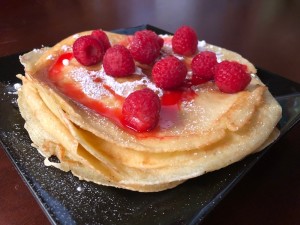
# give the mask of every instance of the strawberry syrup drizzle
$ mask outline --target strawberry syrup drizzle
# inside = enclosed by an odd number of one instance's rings
[[[73,59],[73,53],[65,53],[60,55],[55,63],[49,70],[48,77],[55,85],[61,92],[73,100],[80,103],[85,106],[93,110],[101,115],[106,117],[113,121],[114,123],[123,128],[127,128],[124,124],[122,116],[122,108],[111,108],[107,107],[100,101],[93,99],[89,97],[83,92],[81,88],[75,81],[68,79],[63,76],[62,70],[64,66],[63,61],[65,59],[69,60]],[[153,130],[149,132],[140,133],[134,132],[129,127],[127,131],[141,138],[156,136],[155,134],[161,130],[167,129],[173,126],[178,121],[181,104],[184,101],[191,101],[198,95],[192,90],[190,85],[185,84],[180,89],[164,91],[161,100],[161,106],[160,119],[157,127]],[[115,98],[118,101],[122,104],[126,98],[117,94],[112,88],[107,85],[102,86],[111,93]],[[93,81],[97,83],[102,82],[100,78]]]
[[[65,53],[60,56],[55,63],[49,70],[48,77],[55,85],[60,91],[73,100],[80,103],[85,106],[110,119],[120,126],[123,124],[121,120],[122,114],[121,109],[117,108],[111,108],[107,107],[100,101],[91,98],[86,95],[75,81],[70,80],[66,80],[63,76],[62,70],[64,65],[63,64],[63,60],[66,59],[70,60],[74,57],[72,53]],[[115,96],[118,101],[123,102],[125,97],[120,96],[113,92],[111,88],[107,86],[105,86],[106,89]],[[93,80],[98,83],[101,82],[101,78]]]
[[[189,87],[184,87],[178,90],[166,91],[164,91],[161,101],[162,106],[178,105],[179,108],[180,106],[180,104],[184,101],[189,101],[193,100],[196,96],[197,94]]]
[[[65,60],[71,60],[73,58],[73,54],[71,53],[67,53],[60,55],[60,56],[57,60],[55,64],[50,68],[49,73],[49,78],[52,80],[58,80],[62,78],[62,76],[61,71],[64,65],[63,62]]]

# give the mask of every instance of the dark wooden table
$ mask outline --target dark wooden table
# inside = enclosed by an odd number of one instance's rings
[[[16,0],[2,0],[0,10],[0,57],[30,50],[34,48],[51,45],[67,36],[80,31],[98,28],[108,30],[145,24],[150,24],[172,32],[180,25],[185,24],[194,27],[200,38],[210,43],[224,47],[238,52],[258,66],[300,83],[300,0],[239,0],[227,1],[217,0],[213,1],[197,0],[155,0],[130,0],[126,1],[118,0],[72,0],[51,0],[47,1],[35,0],[20,1]],[[203,223],[208,225],[217,224],[252,224],[296,224],[300,224],[300,124],[298,124],[252,169],[213,211]],[[0,224],[9,225],[34,225],[49,224],[48,220],[9,160],[4,151],[0,148]]]

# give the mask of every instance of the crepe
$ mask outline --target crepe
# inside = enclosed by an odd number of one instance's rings
[[[156,87],[151,80],[150,67],[136,63],[136,73],[129,78],[112,78],[104,73],[101,63],[90,67],[83,67],[73,58],[66,54],[72,53],[72,44],[78,37],[92,33],[88,31],[70,36],[53,47],[34,50],[20,57],[21,61],[25,68],[25,76],[17,75],[24,82],[18,93],[18,102],[21,114],[25,121],[25,126],[34,145],[45,158],[45,165],[54,166],[64,171],[70,171],[79,178],[99,184],[143,192],[153,192],[172,188],[189,179],[224,167],[242,159],[248,155],[258,151],[276,139],[278,132],[276,125],[281,117],[281,108],[265,86],[256,75],[255,67],[248,61],[236,53],[202,42],[198,43],[198,51],[208,50],[216,53],[219,61],[226,60],[237,61],[247,66],[247,70],[252,76],[251,82],[244,91],[233,94],[221,93],[212,81],[192,87],[189,91],[180,93],[181,100],[175,104],[163,105],[157,129],[149,132],[137,133],[123,126],[117,121],[112,119],[114,114],[118,114],[122,105],[122,100],[133,91],[145,87],[153,89],[162,99],[166,92]],[[106,32],[112,45],[116,44],[129,45],[130,36]],[[165,43],[162,49],[162,57],[173,53],[170,47],[171,36],[163,35]],[[62,77],[51,77],[51,71],[57,67],[59,61]],[[99,113],[94,104],[107,108],[107,114]],[[49,158],[54,155],[59,159],[58,163],[51,162]],[[181,57],[188,66],[192,57]],[[171,96],[177,94],[173,91],[166,93]],[[75,81],[76,86],[69,85]]]

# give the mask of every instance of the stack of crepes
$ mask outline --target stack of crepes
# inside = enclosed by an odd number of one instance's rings
[[[115,78],[105,75],[101,63],[88,67],[80,65],[72,55],[72,44],[79,36],[90,34],[90,30],[71,36],[51,48],[36,49],[20,57],[21,62],[25,68],[25,76],[18,75],[23,84],[18,93],[18,102],[21,114],[25,121],[25,127],[29,134],[34,146],[45,158],[45,165],[56,167],[64,171],[70,171],[80,179],[94,182],[98,184],[143,192],[153,192],[172,188],[191,178],[222,168],[264,148],[278,137],[276,126],[281,116],[281,108],[265,86],[256,75],[256,70],[251,63],[236,53],[199,41],[198,51],[208,50],[216,53],[219,61],[225,60],[236,61],[247,66],[247,70],[251,75],[251,81],[244,91],[232,94],[220,92],[213,81],[197,85],[183,91],[164,91],[154,85],[149,74],[149,67],[136,63],[136,74],[129,78]],[[161,99],[167,97],[166,105],[162,104],[159,121],[156,129],[148,132],[135,132],[113,121],[108,114],[118,115],[122,102],[132,91],[146,86],[155,91]],[[118,44],[128,45],[129,36],[107,32],[111,45]],[[168,41],[173,36],[161,35],[165,40],[161,56],[173,54]],[[52,156],[57,156],[59,163],[48,159]],[[188,64],[192,60],[188,57],[181,57]]]

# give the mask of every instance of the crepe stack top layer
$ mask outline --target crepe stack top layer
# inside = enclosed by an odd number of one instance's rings
[[[92,33],[87,31],[69,37],[51,48],[36,49],[20,57],[21,62],[25,68],[25,76],[17,75],[24,82],[18,93],[18,102],[21,114],[25,121],[25,126],[34,145],[45,158],[45,165],[50,165],[65,171],[70,171],[78,178],[104,185],[144,192],[160,191],[174,187],[186,180],[226,166],[242,159],[246,156],[260,150],[279,136],[275,127],[281,116],[281,109],[279,105],[256,75],[256,71],[253,65],[238,54],[206,43],[202,41],[198,42],[197,53],[205,50],[215,52],[219,62],[225,60],[236,61],[247,66],[247,70],[251,75],[251,83],[242,91],[232,94],[222,93],[212,81],[190,87],[173,90],[163,90],[155,85],[151,78],[151,66],[135,62],[135,73],[130,77],[116,78],[106,74],[101,63],[91,66],[82,66],[73,56],[72,45],[77,38]],[[153,130],[146,132],[137,132],[122,125],[120,113],[124,100],[130,93],[146,87],[153,90],[159,96],[161,103],[160,117],[157,125]],[[192,57],[177,56],[172,50],[170,35],[162,35],[164,44],[161,50],[160,58],[171,54],[184,61],[188,69],[187,76],[191,75],[190,65]],[[120,44],[128,47],[131,36],[106,32],[111,45]],[[55,155],[60,162],[51,162],[48,158]]]

